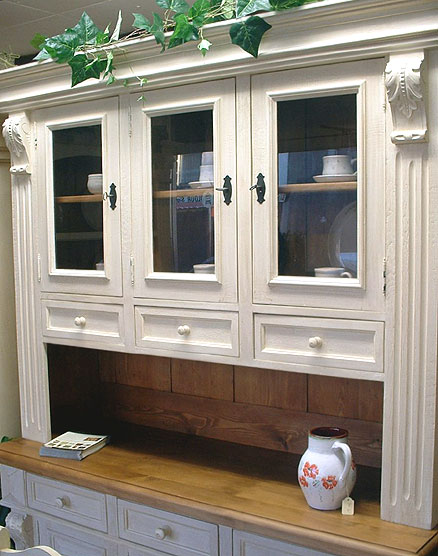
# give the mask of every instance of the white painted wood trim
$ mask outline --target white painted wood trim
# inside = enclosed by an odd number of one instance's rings
[[[44,442],[48,440],[50,433],[50,412],[49,408],[47,362],[44,347],[40,339],[40,309],[36,286],[37,271],[36,266],[35,235],[36,223],[32,208],[32,181],[30,173],[31,151],[30,124],[25,113],[18,113],[7,119],[3,126],[3,133],[11,157],[13,231],[17,341],[22,431],[23,437]]]
[[[384,416],[381,506],[383,519],[424,528],[434,528],[438,518],[438,490],[436,471],[438,461],[436,392],[437,388],[437,317],[438,295],[438,188],[437,171],[438,149],[438,131],[435,124],[429,136],[430,144],[402,142],[393,146],[388,136],[387,200],[388,320],[386,339]],[[438,52],[430,54],[430,90],[438,90]],[[438,120],[437,99],[429,105],[431,123]]]

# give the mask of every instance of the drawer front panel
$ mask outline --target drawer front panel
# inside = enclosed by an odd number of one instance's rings
[[[331,556],[327,553],[318,551],[303,547],[250,534],[238,531],[233,531],[233,556]]]
[[[383,344],[384,324],[380,322],[375,322],[348,320],[256,314],[254,320],[256,342],[255,343],[255,358],[259,360],[278,361],[306,365],[375,372],[383,372]]]
[[[177,556],[192,556],[199,555],[218,556],[218,529],[216,525],[204,522],[125,501],[119,499],[118,507],[119,537]]]
[[[103,532],[107,532],[107,516],[105,495],[91,490],[29,474],[28,474],[27,481],[28,505],[32,508],[75,523]]]
[[[84,341],[95,340],[123,345],[124,341],[123,312],[123,306],[113,305],[68,302],[45,300],[42,304],[42,327],[44,336],[72,339]]]
[[[203,353],[234,356],[239,355],[238,322],[238,314],[230,312],[147,307],[136,307],[135,311],[136,319],[136,344],[141,347],[152,347],[160,349],[170,349],[178,351],[193,353]]]
[[[40,543],[55,549],[63,556],[118,556],[117,544],[109,540],[105,537],[90,533],[81,529],[68,526],[62,523],[38,519],[37,522],[40,535]]]

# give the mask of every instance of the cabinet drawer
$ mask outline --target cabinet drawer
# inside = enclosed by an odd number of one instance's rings
[[[280,315],[272,315],[256,314],[254,318],[255,334],[255,358],[264,361],[278,361],[302,365],[306,365],[374,372],[383,372],[383,346],[384,324],[379,322],[301,317],[292,317]]]
[[[238,531],[233,531],[233,556],[331,556],[327,553],[299,546]]]
[[[107,532],[107,516],[105,495],[91,490],[34,475],[28,473],[27,478],[27,487],[28,503],[29,507],[78,524],[83,525],[95,530]]]
[[[218,556],[218,529],[216,525],[121,500],[118,500],[118,509],[119,537],[128,540],[177,556],[192,556],[199,555]]]
[[[222,311],[215,311],[146,307],[139,307],[135,308],[136,322],[136,342],[139,347],[152,347],[160,349],[169,349],[192,353],[202,353],[235,356],[239,355],[238,326],[238,317],[237,313]]]
[[[118,548],[116,543],[110,540],[105,535],[94,534],[80,528],[73,526],[68,526],[61,522],[50,521],[38,518],[37,523],[41,544],[51,547],[58,551],[63,556],[118,556]]]
[[[104,342],[123,345],[124,341],[123,307],[118,305],[112,305],[44,300],[42,304],[42,327],[44,336],[81,340],[98,340]]]

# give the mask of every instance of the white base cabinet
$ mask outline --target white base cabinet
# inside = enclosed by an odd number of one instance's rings
[[[11,508],[9,519],[12,538],[23,548],[37,544],[53,547],[64,556],[291,556],[329,556],[325,553],[228,528],[212,523],[206,522],[106,495],[93,490],[46,478],[6,466],[1,466],[2,490],[1,503]]]

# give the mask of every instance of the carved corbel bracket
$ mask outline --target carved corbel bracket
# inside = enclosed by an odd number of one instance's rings
[[[10,169],[11,174],[16,175],[31,175],[30,158],[30,126],[24,112],[10,117],[6,119],[3,125],[3,135],[7,147],[10,152],[12,165]]]
[[[23,512],[13,510],[6,516],[6,525],[11,537],[14,542],[17,549],[22,550],[34,546],[33,529],[33,524],[32,517]]]
[[[427,142],[427,123],[425,93],[425,85],[423,76],[424,58],[424,52],[396,54],[391,56],[385,70],[385,83],[392,114],[393,128],[391,135],[391,141],[395,144]]]

